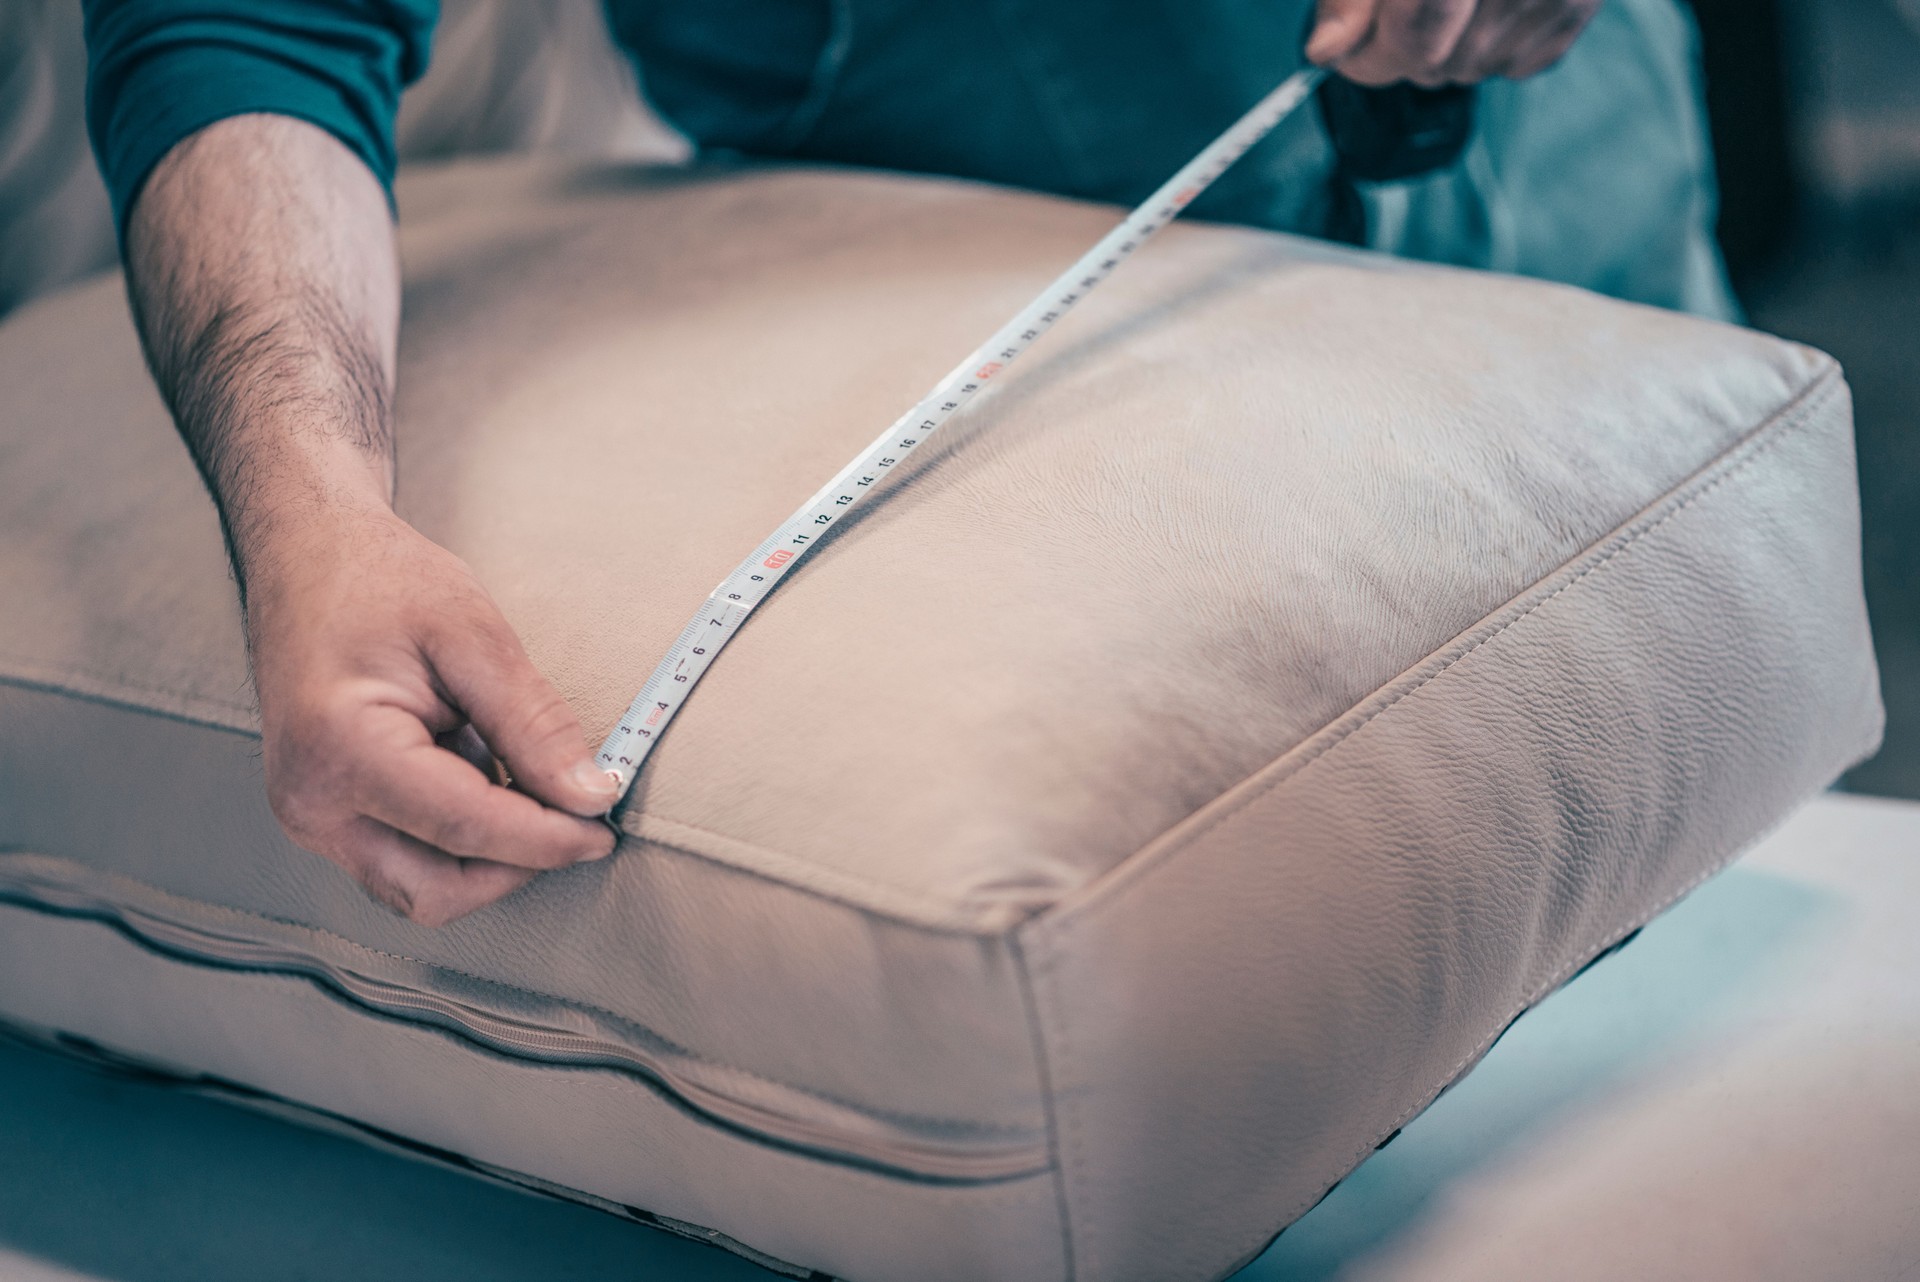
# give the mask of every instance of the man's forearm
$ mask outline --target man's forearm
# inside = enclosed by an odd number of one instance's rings
[[[593,763],[577,719],[537,671],[471,569],[393,514],[390,412],[399,306],[398,270],[388,207],[377,179],[352,152],[321,130],[286,117],[234,116],[193,135],[162,160],[132,209],[126,238],[130,288],[152,368],[221,509],[243,590],[269,802],[292,839],[341,865],[379,899],[418,921],[438,925],[509,894],[539,871],[610,853],[612,832],[587,818],[610,806],[617,788]],[[509,766],[520,792],[493,785],[484,769],[497,757]]]
[[[243,589],[298,535],[297,526],[333,507],[386,507],[392,488],[391,397],[399,306],[398,272],[388,205],[377,181],[351,152],[324,131],[289,117],[250,114],[221,121],[184,140],[156,168],[131,212],[126,236],[129,287],[149,363],[219,506]]]

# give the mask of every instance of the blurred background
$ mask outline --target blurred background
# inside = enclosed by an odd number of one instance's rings
[[[1721,237],[1734,281],[1754,325],[1828,350],[1843,362],[1855,392],[1865,526],[1866,575],[1889,715],[1886,747],[1846,781],[1855,790],[1920,799],[1920,0],[1695,0],[1722,193]],[[607,43],[598,0],[446,0],[431,73],[405,99],[398,134],[403,159],[538,148],[630,160],[669,160],[685,156],[685,145],[642,107],[629,68]],[[61,284],[112,266],[113,239],[105,195],[87,150],[82,113],[85,63],[78,0],[0,0],[0,316]]]

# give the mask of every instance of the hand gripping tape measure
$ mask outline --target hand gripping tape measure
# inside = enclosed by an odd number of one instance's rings
[[[644,762],[694,687],[742,623],[827,531],[867,499],[959,409],[1211,184],[1312,94],[1325,72],[1309,67],[1289,77],[1186,165],[962,363],[772,533],[714,591],[681,633],[597,752],[596,762],[620,783],[622,800]]]

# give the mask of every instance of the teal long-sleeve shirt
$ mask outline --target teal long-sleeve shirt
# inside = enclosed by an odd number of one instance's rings
[[[704,150],[937,173],[1123,204],[1139,200],[1299,62],[1312,0],[717,0],[606,0],[612,35],[637,59],[651,104]],[[1404,256],[1546,277],[1649,303],[1725,316],[1733,311],[1712,239],[1713,192],[1688,21],[1673,0],[1609,0],[1560,67],[1524,83],[1493,81],[1480,88],[1477,127],[1461,161],[1410,183],[1350,183],[1316,114],[1298,112],[1201,199],[1196,216],[1316,236],[1354,234],[1335,225],[1358,210],[1365,244]],[[402,89],[426,69],[438,0],[86,0],[90,132],[121,228],[151,169],[182,138],[226,116],[261,111],[305,119],[339,137],[389,189],[395,169],[394,121]]]
[[[396,166],[392,128],[401,90],[424,72],[439,5],[433,0],[86,0],[85,12],[89,55],[88,128],[121,230],[129,207],[150,171],[174,144],[204,126],[237,113],[268,112],[301,118],[329,131],[353,150],[386,185]]]

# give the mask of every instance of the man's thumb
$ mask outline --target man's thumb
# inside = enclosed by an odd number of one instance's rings
[[[583,817],[604,814],[618,798],[618,784],[595,764],[578,719],[551,684],[538,671],[502,619],[494,627],[445,638],[431,660],[449,696],[466,715],[494,755],[503,761],[517,787],[551,806]]]
[[[1306,47],[1306,57],[1312,63],[1324,66],[1334,64],[1351,54],[1363,44],[1372,30],[1377,0],[1319,0],[1314,27]]]

